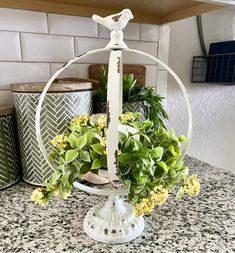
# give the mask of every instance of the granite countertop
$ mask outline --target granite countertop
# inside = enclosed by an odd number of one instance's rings
[[[99,243],[87,237],[82,228],[84,216],[91,206],[101,201],[105,201],[105,197],[90,195],[75,189],[71,197],[66,201],[56,199],[44,208],[33,204],[30,199],[31,192],[35,187],[23,182],[17,184],[0,192],[0,252],[3,253],[57,253],[62,252],[73,253],[78,252],[95,253],[102,252],[119,253],[123,252],[128,253],[142,253],[149,252],[172,253],[179,252],[208,253],[217,252],[222,253],[229,252],[235,252],[235,175],[193,158],[187,157],[185,162],[191,167],[191,171],[198,173],[201,183],[201,194],[193,198],[188,198],[178,201],[174,201],[171,197],[166,204],[159,208],[150,216],[145,218],[145,230],[141,237],[129,243],[112,245]]]

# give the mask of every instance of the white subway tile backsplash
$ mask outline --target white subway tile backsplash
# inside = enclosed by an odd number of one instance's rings
[[[153,42],[141,42],[131,41],[127,41],[126,43],[129,48],[144,52],[149,54],[152,56],[157,57],[157,52],[158,44]],[[145,56],[143,56],[139,54],[130,52],[125,52],[124,50],[124,63],[133,64],[149,64],[154,65],[155,63],[151,60]]]
[[[13,97],[11,92],[9,91],[4,91],[0,90],[0,104],[13,104]]]
[[[52,14],[48,14],[48,21],[49,33],[52,34],[72,35],[76,36],[97,37],[98,33],[98,25],[91,18],[81,17],[70,16],[66,15]]]
[[[12,102],[12,97],[9,91],[9,84],[17,82],[33,82],[42,81],[46,82],[54,72],[66,62],[76,55],[79,55],[91,50],[103,48],[109,43],[110,37],[110,31],[104,27],[97,24],[90,18],[73,16],[21,10],[4,8],[0,8],[0,103]],[[169,40],[169,26],[162,26],[143,24],[129,23],[127,27],[123,30],[126,43],[130,48],[142,51],[159,58],[166,63],[168,62]],[[146,65],[146,84],[152,86],[157,86],[157,90],[163,95],[166,95],[167,79],[167,72],[146,57],[133,53],[127,52],[123,50],[124,63],[131,64],[139,64]],[[69,67],[58,76],[61,77],[75,77],[88,78],[88,68],[90,64],[97,63],[108,63],[109,59],[110,51],[108,51],[88,56]]]
[[[32,32],[47,33],[47,24],[46,13],[31,11],[4,8],[0,8],[0,30],[22,31],[25,32]]]
[[[167,84],[168,72],[164,70],[158,70],[157,77],[157,93],[163,96],[164,97],[166,97],[167,93]],[[164,105],[166,105],[165,103],[165,99],[164,101]]]
[[[165,32],[169,32],[170,30],[170,26],[168,25],[162,25],[160,26],[159,27],[159,39],[163,36]]]
[[[86,38],[76,37],[75,40],[75,51],[76,55],[79,55],[91,50],[103,48],[108,44],[109,40],[105,39],[91,38]],[[103,53],[97,53],[94,55],[92,55],[87,57],[83,60],[80,62],[89,63],[106,63],[108,62],[109,52],[105,52]]]
[[[74,57],[74,45],[72,37],[62,36],[49,35],[35,34],[31,34],[21,33],[22,56],[24,61],[47,62],[63,62],[68,60]]]
[[[146,84],[147,86],[156,87],[157,81],[157,66],[146,66]]]
[[[9,84],[12,83],[27,82],[42,81],[46,81],[48,80],[50,76],[50,72],[49,65],[48,63],[34,63],[12,62],[0,62],[0,90],[7,89],[9,89]]]
[[[79,55],[91,50],[102,48],[103,48],[108,44],[109,40],[105,39],[91,38],[84,38],[76,37],[75,40],[75,49],[76,55]]]
[[[168,29],[169,30],[165,30],[165,31],[159,39],[158,57],[158,58],[166,64],[168,64],[169,50],[169,42],[170,30]],[[158,69],[164,69],[163,67],[159,65]]]
[[[58,77],[60,78],[67,77],[75,77],[84,78],[88,78],[88,68],[89,64],[72,64],[62,72],[60,74]],[[50,64],[51,71],[51,75],[53,75],[63,64],[53,63],[55,64],[51,63],[53,64]]]
[[[139,24],[135,23],[128,23],[127,27],[123,30],[124,36],[124,40],[139,40]],[[110,38],[110,30],[105,27],[101,25],[99,25],[99,37],[102,38]]]
[[[0,60],[3,61],[20,61],[21,59],[20,43],[19,38],[19,33],[17,32],[9,32],[1,31],[0,34]]]
[[[144,24],[140,24],[140,40],[147,41],[156,41],[154,42],[158,41],[158,31],[159,27],[156,25]]]

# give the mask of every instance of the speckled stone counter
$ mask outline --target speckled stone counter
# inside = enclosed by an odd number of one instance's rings
[[[208,253],[217,252],[222,253],[229,252],[235,252],[235,175],[192,158],[187,157],[186,162],[190,166],[192,171],[198,174],[201,181],[201,194],[197,197],[184,199],[179,201],[173,201],[172,197],[166,204],[155,210],[154,214],[149,217],[145,217],[145,230],[141,237],[129,243],[112,245],[99,243],[87,237],[83,230],[82,225],[84,217],[89,208],[98,202],[106,200],[103,197],[90,195],[75,189],[72,196],[66,201],[56,199],[50,203],[47,207],[41,207],[33,204],[29,198],[34,187],[22,182],[0,192],[0,253],[13,253],[17,252],[28,253],[57,253],[61,252],[74,253],[96,253],[100,252],[121,253],[143,253],[148,252],[171,253],[179,252]]]

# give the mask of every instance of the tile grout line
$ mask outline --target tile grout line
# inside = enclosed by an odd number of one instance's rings
[[[22,45],[21,36],[20,32],[18,32],[19,44],[20,49],[21,61],[19,62],[23,62],[23,54]]]
[[[46,22],[47,34],[49,34],[49,24],[48,13],[46,13]]]
[[[63,64],[67,62],[68,61],[61,61],[57,62],[51,61],[45,62],[41,61],[43,62],[35,61],[20,61],[2,60],[4,61],[0,61],[0,63],[20,63],[24,64],[24,63],[41,64]],[[80,63],[75,63],[71,65],[84,64],[84,65],[87,64],[98,64],[100,63],[94,62],[78,62]],[[138,65],[155,66],[156,66],[155,64],[145,63],[138,63],[136,64]],[[134,63],[123,63],[126,64],[135,64],[137,63],[132,62]],[[101,62],[100,64],[101,64],[105,64]]]
[[[34,32],[21,31],[9,30],[0,30],[0,32],[14,32],[24,34],[42,35],[54,36],[69,37],[85,38],[90,39],[104,39],[109,40],[110,38],[108,37],[104,37],[90,36],[73,35],[60,34],[56,33],[50,33]],[[125,41],[141,42],[148,43],[156,43],[156,41],[152,40],[140,40],[140,33],[139,35],[139,39],[134,40],[132,39],[125,39]]]

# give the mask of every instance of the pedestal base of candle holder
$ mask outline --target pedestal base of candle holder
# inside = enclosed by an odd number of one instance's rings
[[[141,235],[144,229],[144,221],[143,217],[135,217],[132,206],[126,202],[118,196],[109,196],[107,201],[104,205],[100,204],[95,206],[89,210],[84,220],[83,226],[86,234],[93,239],[100,242],[107,243],[121,243],[128,242],[136,238]]]

